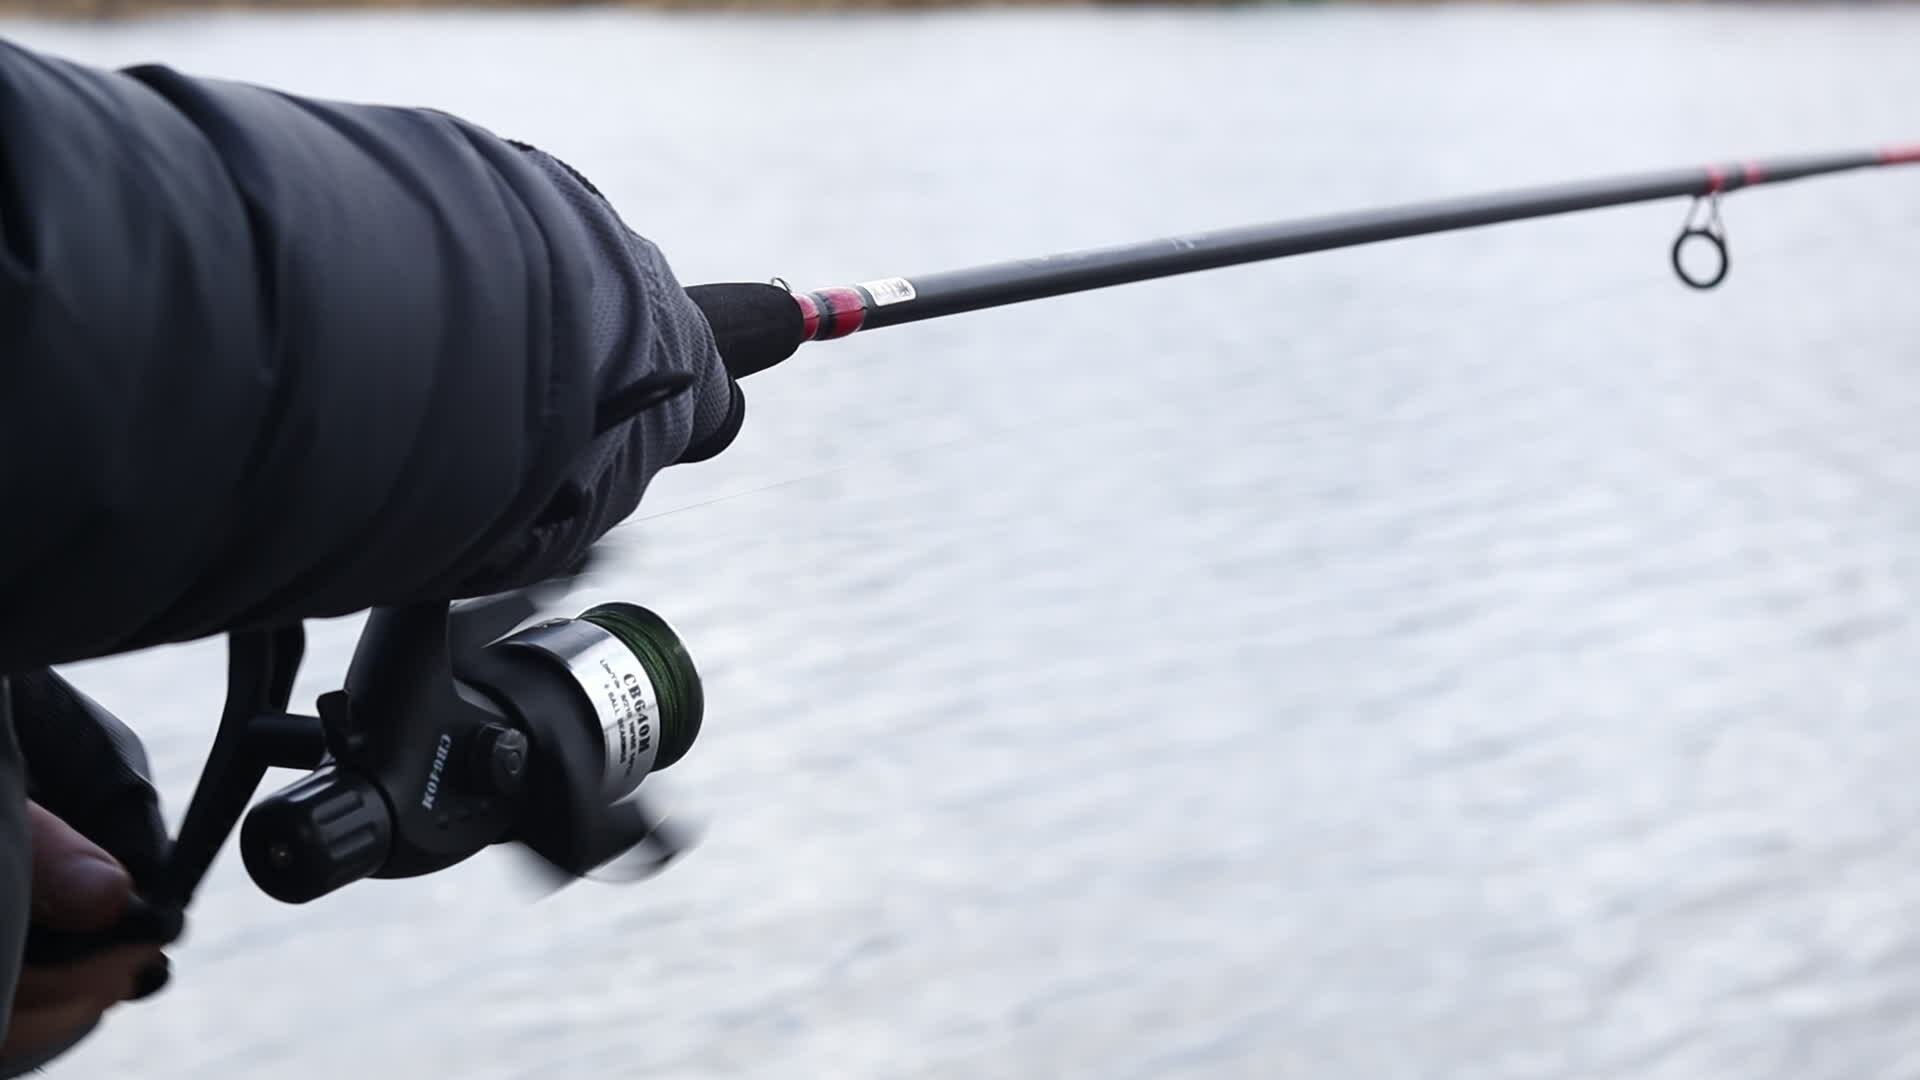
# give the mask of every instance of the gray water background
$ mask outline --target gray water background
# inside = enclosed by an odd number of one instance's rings
[[[621,562],[574,598],[640,600],[674,620],[706,672],[709,718],[700,746],[658,786],[709,832],[691,859],[642,888],[581,887],[534,906],[495,854],[425,881],[363,884],[301,909],[260,896],[229,851],[201,897],[172,989],[123,1011],[55,1076],[490,1077],[1920,1077],[1920,172],[1887,170],[1740,194],[1726,208],[1737,265],[1718,294],[1685,291],[1663,265],[1685,204],[1665,203],[1242,268],[898,329],[819,347],[752,383],[749,427],[721,460],[667,474],[616,540]],[[588,173],[692,281],[785,277],[810,287],[1301,214],[1644,168],[1920,138],[1920,9],[1660,6],[987,10],[936,15],[678,16],[633,11],[174,17],[110,24],[3,21],[0,33],[100,64],[153,61],[330,96],[443,107],[553,149]],[[177,815],[197,773],[219,700],[222,649],[198,644],[81,666],[78,678],[145,732]],[[300,699],[335,686],[358,625],[318,624]]]

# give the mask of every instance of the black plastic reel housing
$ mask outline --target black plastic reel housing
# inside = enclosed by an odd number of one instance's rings
[[[443,870],[498,842],[519,841],[567,876],[582,876],[647,839],[652,826],[626,803],[645,775],[670,766],[686,754],[701,727],[705,700],[693,662],[671,627],[645,608],[617,603],[593,609],[577,620],[553,620],[501,639],[495,631],[518,623],[502,610],[420,607],[376,610],[363,634],[343,689],[320,699],[320,722],[329,756],[320,768],[254,807],[241,828],[241,852],[252,878],[268,894],[289,903],[308,902],[362,877],[401,878]],[[577,664],[528,643],[535,632],[590,640],[597,651]],[[643,771],[610,785],[617,768],[609,756],[632,749],[637,739],[650,756]],[[610,686],[631,687],[631,701],[608,702]]]

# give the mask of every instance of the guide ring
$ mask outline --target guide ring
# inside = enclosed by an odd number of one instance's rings
[[[1708,228],[1688,227],[1681,232],[1672,245],[1670,256],[1671,264],[1676,274],[1686,285],[1699,290],[1709,290],[1719,285],[1726,277],[1730,269],[1730,257],[1723,235]],[[1712,248],[1717,258],[1717,265],[1711,274],[1706,276],[1696,276],[1687,269],[1682,257],[1685,247],[1696,238],[1703,240]]]
[[[1720,192],[1714,191],[1703,197],[1697,197],[1689,208],[1680,233],[1671,247],[1670,262],[1677,276],[1687,285],[1698,290],[1709,290],[1719,285],[1726,277],[1730,269],[1730,257],[1725,238],[1725,229],[1720,212]],[[1682,257],[1688,242],[1697,237],[1709,244],[1717,257],[1717,266],[1710,276],[1696,276],[1686,269]]]

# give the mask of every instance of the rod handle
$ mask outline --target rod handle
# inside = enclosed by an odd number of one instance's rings
[[[805,340],[802,311],[792,293],[779,286],[761,283],[716,283],[687,287],[686,293],[707,319],[727,372],[737,380],[771,367],[790,357]]]

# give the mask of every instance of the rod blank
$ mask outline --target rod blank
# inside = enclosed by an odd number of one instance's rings
[[[1119,246],[1058,254],[905,278],[892,278],[798,294],[806,339],[824,340],[860,331],[1187,273],[1389,240],[1677,197],[1704,198],[1745,188],[1858,169],[1920,163],[1920,145],[1692,168],[1524,189],[1184,235]]]

